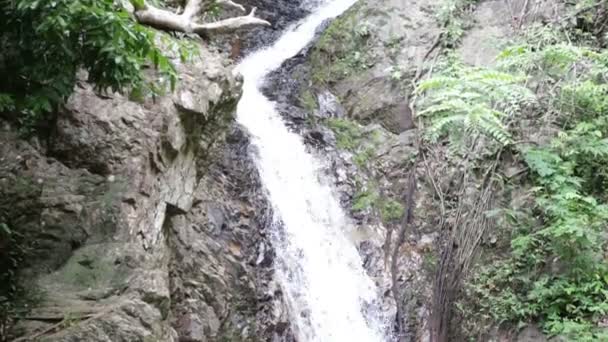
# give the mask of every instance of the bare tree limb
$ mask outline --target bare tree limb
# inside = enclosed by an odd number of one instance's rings
[[[260,26],[272,26],[268,21],[255,17],[256,8],[253,8],[250,15],[231,18],[211,23],[203,24],[195,24],[192,31],[200,35],[209,34],[227,33],[242,29],[248,29]]]
[[[190,20],[191,20],[201,11],[202,7],[202,0],[188,0],[186,4],[182,16]]]
[[[192,32],[191,26],[191,18],[189,18],[183,14],[179,15],[169,11],[156,8],[156,7],[145,4],[142,9],[135,9],[135,17],[140,24],[148,25],[161,30],[177,31],[189,33]]]
[[[268,21],[255,17],[255,9],[254,7],[249,15],[236,17],[222,20],[216,22],[203,24],[195,22],[195,17],[201,12],[203,5],[203,0],[190,0],[186,3],[183,14],[177,14],[168,10],[160,9],[153,6],[144,1],[143,6],[134,4],[135,9],[134,14],[139,23],[151,26],[158,29],[183,32],[188,33],[195,33],[201,35],[224,33],[232,32],[243,29],[248,29],[259,26],[268,26],[272,25]],[[218,3],[245,11],[243,6],[230,0],[218,0]]]

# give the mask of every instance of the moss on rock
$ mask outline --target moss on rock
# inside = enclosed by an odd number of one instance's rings
[[[367,43],[371,36],[370,26],[357,20],[357,13],[362,5],[356,4],[342,16],[333,21],[321,36],[311,53],[310,61],[313,72],[311,78],[314,86],[324,85],[336,82],[347,77],[354,72],[364,70],[370,67],[372,63],[372,59],[368,53]]]

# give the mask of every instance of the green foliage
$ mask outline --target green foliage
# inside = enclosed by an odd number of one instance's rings
[[[422,260],[422,266],[428,273],[429,274],[433,274],[437,271],[437,267],[439,263],[438,257],[437,257],[436,253],[430,250],[429,251],[425,251],[422,255],[423,259]]]
[[[325,121],[327,125],[335,134],[337,147],[354,153],[353,162],[361,169],[367,168],[377,154],[377,149],[381,142],[381,134],[379,130],[375,129],[367,131],[361,126],[354,121],[348,119],[334,118],[330,118]]]
[[[223,8],[217,1],[213,0],[207,5],[207,6],[205,10],[205,15],[208,16],[211,21],[218,20],[223,12]]]
[[[376,151],[375,147],[367,147],[362,151],[356,154],[353,159],[354,163],[360,168],[365,168],[367,165],[372,159],[376,154]]]
[[[368,209],[372,207],[377,202],[379,198],[378,194],[374,191],[370,191],[366,190],[367,191],[362,191],[355,194],[354,203],[353,201],[352,209],[355,211],[363,211]]]
[[[14,101],[12,96],[7,94],[1,94],[0,92],[0,112],[9,111],[14,110]]]
[[[335,118],[331,118],[327,120],[327,124],[334,132],[336,136],[337,143],[337,147],[341,149],[354,151],[359,145],[364,136],[362,128],[358,124],[353,121],[346,119]]]
[[[608,267],[606,258],[608,210],[606,194],[608,183],[608,106],[603,75],[606,71],[606,58],[604,52],[599,53],[591,49],[562,43],[538,45],[530,44],[511,47],[500,55],[502,66],[512,70],[524,71],[536,81],[542,112],[557,113],[556,119],[562,128],[548,145],[521,148],[519,152],[530,171],[535,206],[527,211],[522,209],[511,224],[514,234],[511,239],[510,255],[484,267],[469,283],[466,294],[475,304],[473,311],[492,322],[525,324],[532,321],[538,321],[549,335],[561,335],[571,341],[600,341],[608,339],[608,329],[600,327],[608,312]]]
[[[317,101],[315,97],[310,89],[306,89],[302,91],[302,92],[299,99],[300,105],[309,112],[311,113],[315,111],[316,110],[318,106]]]
[[[525,153],[525,161],[536,176],[536,215],[542,215],[543,225],[539,228],[519,224],[518,231],[511,241],[511,257],[496,263],[479,273],[468,290],[470,298],[476,298],[479,312],[488,313],[496,322],[527,322],[538,319],[550,335],[561,335],[577,341],[595,341],[608,337],[608,332],[598,328],[596,324],[608,314],[608,269],[603,253],[606,243],[604,234],[608,217],[608,207],[584,191],[585,179],[580,178],[576,171],[575,154],[584,153],[589,147],[576,143],[572,144],[559,138],[553,148],[531,149]],[[602,149],[601,159],[607,163],[608,150]]]
[[[542,76],[539,80],[555,79],[567,76],[570,71],[574,72],[573,67],[576,63],[584,61],[585,58],[596,56],[596,54],[587,48],[574,46],[570,44],[561,43],[539,47],[538,45],[528,44],[524,44],[512,46],[504,50],[499,54],[498,59],[501,68],[512,71],[522,72],[537,77]]]
[[[392,199],[384,199],[380,204],[380,210],[381,216],[384,222],[393,222],[398,220],[402,217],[404,212],[404,208],[402,204]]]
[[[21,264],[26,253],[24,237],[19,233],[10,229],[6,223],[0,221],[0,241],[2,241],[0,252],[0,263],[2,272],[0,275],[0,294],[6,297],[11,293],[16,291],[16,287],[13,281],[16,275],[17,270]]]
[[[381,142],[381,133],[376,129],[365,132],[363,128],[353,121],[346,119],[331,118],[326,120],[327,125],[334,131],[336,138],[338,148],[354,152],[353,161],[361,170],[368,170],[374,158],[377,154],[377,148]],[[352,206],[353,212],[362,212],[370,210],[376,213],[381,218],[384,223],[389,223],[400,219],[403,214],[404,209],[402,204],[387,196],[382,196],[374,182],[370,181],[359,191],[355,194]]]
[[[109,88],[113,90],[148,88],[155,91],[161,88],[154,82],[146,82],[141,70],[149,64],[157,68],[161,77],[172,88],[177,79],[174,67],[155,44],[157,37],[154,31],[137,23],[119,4],[112,0],[56,0],[50,1],[23,0],[1,2],[0,7],[6,19],[0,20],[0,50],[2,54],[0,69],[3,79],[0,83],[0,93],[12,100],[7,102],[5,97],[0,98],[1,111],[17,112],[22,123],[35,123],[57,108],[71,93],[75,84],[77,71],[82,68],[88,72],[89,79],[101,90]]]
[[[133,6],[135,10],[141,10],[145,9],[145,0],[130,0],[130,1]]]
[[[458,62],[453,62],[450,66],[437,75],[420,83],[417,89],[418,94],[424,94],[420,104],[423,109],[419,114],[425,119],[428,125],[425,131],[426,138],[433,142],[446,135],[450,138],[452,143],[458,146],[470,144],[471,138],[479,134],[493,139],[502,145],[507,145],[512,142],[512,138],[505,125],[505,121],[520,111],[522,107],[534,102],[534,95],[523,85],[525,78],[508,73],[486,68],[477,68],[465,66]]]
[[[402,217],[404,210],[403,205],[395,200],[385,196],[386,197],[381,196],[377,189],[374,187],[370,187],[370,189],[359,191],[355,196],[352,207],[352,210],[356,212],[360,212],[368,210],[372,210],[378,212],[381,218],[384,223],[389,223],[397,221]]]
[[[538,44],[526,44],[504,51],[500,58],[502,66],[514,70],[524,70],[534,79],[543,96],[540,101],[547,112],[559,113],[558,120],[567,131],[560,132],[560,138],[554,141],[562,152],[568,146],[577,146],[581,148],[563,152],[575,160],[576,170],[588,182],[585,182],[586,191],[590,191],[605,198],[604,192],[608,181],[608,169],[599,161],[606,152],[606,125],[608,105],[608,88],[605,83],[605,76],[608,72],[608,51],[596,51],[587,47],[581,47],[563,43],[556,43],[537,48]]]
[[[565,112],[572,113],[581,117],[596,117],[603,113],[608,112],[608,85],[604,84],[599,84],[594,81],[588,80],[584,80],[573,84],[566,84],[561,90],[561,95],[558,99],[557,106],[561,107],[560,110]]]
[[[394,67],[390,67],[389,72],[390,78],[394,81],[400,81],[403,79],[404,73],[404,68],[397,66],[392,66]]]

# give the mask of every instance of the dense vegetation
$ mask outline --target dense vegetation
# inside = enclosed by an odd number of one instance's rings
[[[466,167],[483,170],[508,150],[525,172],[523,183],[514,182],[499,172],[492,176],[500,180],[504,194],[523,186],[529,200],[526,205],[502,208],[484,213],[498,222],[497,233],[509,240],[506,250],[489,251],[492,262],[485,260],[465,283],[465,296],[460,303],[470,333],[482,333],[492,326],[517,327],[536,322],[551,336],[561,336],[571,341],[608,341],[608,268],[607,264],[608,180],[608,53],[603,47],[603,19],[597,15],[606,12],[605,4],[589,1],[572,10],[573,25],[530,26],[499,55],[497,65],[489,68],[468,67],[449,57],[445,58],[434,75],[419,85],[420,105],[427,139],[431,143],[447,138],[451,143],[454,158],[467,161]]]

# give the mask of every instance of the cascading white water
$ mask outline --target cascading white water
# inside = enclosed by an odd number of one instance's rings
[[[276,275],[289,306],[293,327],[299,342],[379,342],[387,340],[384,334],[384,325],[378,308],[378,296],[376,287],[363,268],[362,261],[354,244],[346,236],[352,227],[330,187],[320,177],[320,163],[308,153],[300,136],[288,130],[272,102],[263,95],[260,90],[266,75],[279,67],[286,60],[294,56],[313,39],[317,28],[326,20],[337,16],[349,8],[357,0],[327,0],[305,19],[285,32],[274,45],[249,55],[237,68],[244,78],[243,94],[237,108],[237,120],[248,129],[252,137],[252,144],[257,148],[256,163],[275,212],[275,224],[272,235],[272,241],[276,254]]]

